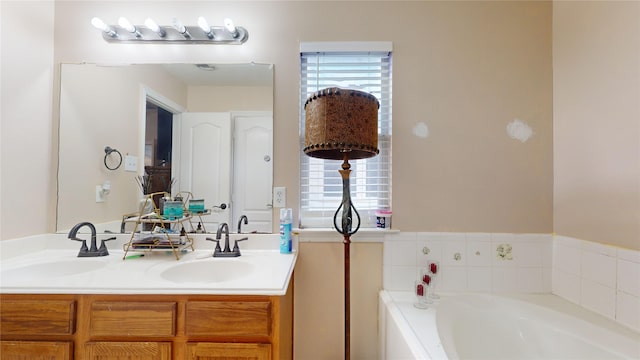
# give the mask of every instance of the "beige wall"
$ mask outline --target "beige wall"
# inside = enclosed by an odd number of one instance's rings
[[[247,86],[225,86],[221,87],[203,86],[189,86],[188,91],[188,100],[187,105],[188,111],[195,112],[219,112],[242,111],[273,111],[273,87]]]
[[[610,2],[555,2],[553,8],[554,132],[554,229],[557,234],[639,250],[640,246],[640,1]]]
[[[361,2],[203,2],[125,2],[103,1],[56,1],[55,6],[54,46],[37,47],[41,37],[29,37],[29,46],[5,69],[6,44],[5,9],[11,6],[2,1],[3,105],[12,98],[3,89],[11,88],[20,100],[30,100],[27,112],[15,107],[8,115],[30,119],[34,123],[7,130],[3,106],[2,160],[3,238],[55,230],[55,212],[40,210],[25,218],[28,208],[23,205],[15,216],[4,217],[24,195],[33,202],[47,198],[47,210],[55,209],[56,166],[44,152],[57,152],[55,123],[51,121],[51,94],[51,79],[36,87],[31,70],[17,72],[27,76],[5,79],[5,71],[21,69],[24,59],[44,59],[36,65],[46,75],[65,62],[133,63],[162,62],[246,62],[274,63],[274,186],[287,186],[288,204],[298,204],[299,136],[299,45],[301,41],[393,41],[393,196],[394,226],[406,231],[552,232],[552,139],[551,4],[547,2]],[[342,244],[303,244],[296,275],[295,340],[297,359],[331,359],[342,353],[340,269]],[[96,14],[111,23],[124,14],[138,24],[150,15],[165,25],[174,15],[191,24],[201,14],[225,14],[250,31],[250,40],[242,46],[115,45],[104,42],[88,22]],[[371,276],[370,281],[353,281],[363,288],[354,300],[353,359],[370,359],[377,354],[374,324],[378,322],[374,299],[381,282],[381,244],[354,246],[353,277]],[[536,135],[524,144],[507,137],[505,127],[517,117],[531,125]],[[34,159],[30,168],[4,154],[17,147]],[[426,139],[413,136],[412,128],[419,122],[425,122],[431,131]],[[16,6],[29,13],[34,3],[16,2]],[[35,180],[36,194],[28,182],[23,182],[24,176]],[[54,18],[49,2],[43,6],[48,17]],[[27,16],[17,14],[21,24]],[[4,184],[11,182],[11,192]]]
[[[300,242],[300,253],[295,272],[294,354],[296,360],[330,360],[344,358],[344,301],[343,250],[344,246],[341,242],[321,243]],[[351,287],[351,355],[353,359],[377,359],[378,349],[377,333],[378,329],[378,293],[382,288],[382,267],[377,265],[382,264],[383,244],[354,242],[350,245]]]

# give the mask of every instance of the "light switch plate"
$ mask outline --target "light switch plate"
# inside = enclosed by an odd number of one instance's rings
[[[125,171],[136,172],[137,170],[137,156],[127,155],[125,157]]]
[[[105,201],[105,197],[104,197],[102,189],[102,185],[97,185],[96,188],[96,203],[101,203]]]
[[[286,188],[284,187],[274,187],[273,192],[273,207],[277,208],[281,208],[286,207]]]

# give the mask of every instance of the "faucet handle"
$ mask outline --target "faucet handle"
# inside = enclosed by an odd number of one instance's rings
[[[211,241],[216,242],[215,251],[217,252],[221,251],[220,243],[220,239],[216,239],[209,237],[204,238],[208,241]]]
[[[89,249],[88,250],[87,244],[85,239],[81,239],[76,237],[70,237],[69,239],[82,242],[81,249],[80,248],[80,253],[87,253]]]
[[[238,239],[234,241],[233,253],[234,252],[238,252],[239,254],[240,248],[239,250],[238,242],[248,240],[248,237],[243,237],[245,238]]]
[[[99,247],[98,252],[99,256],[105,256],[109,255],[108,250],[105,243],[107,241],[115,240],[117,238],[115,237],[109,237],[111,238],[102,239],[101,242],[100,249]]]

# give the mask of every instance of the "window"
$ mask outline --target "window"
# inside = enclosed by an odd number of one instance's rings
[[[356,51],[316,52],[302,50],[301,55],[300,124],[300,137],[301,149],[304,142],[304,127],[305,121],[304,104],[309,95],[318,90],[334,86],[365,91],[374,95],[380,101],[378,135],[379,155],[373,158],[350,161],[352,172],[350,178],[351,196],[353,204],[361,216],[361,227],[375,227],[375,210],[391,208],[391,51]],[[300,196],[301,206],[300,227],[333,227],[333,215],[340,205],[342,197],[342,180],[338,171],[343,161],[316,159],[301,153]]]

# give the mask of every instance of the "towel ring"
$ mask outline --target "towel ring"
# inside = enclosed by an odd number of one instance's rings
[[[104,164],[107,169],[112,170],[112,171],[117,169],[121,166],[123,158],[122,159],[122,154],[116,149],[110,148],[112,147],[107,146],[104,150],[105,154],[104,159]],[[117,153],[119,157],[119,159],[114,167],[110,167],[108,164],[107,159],[111,153]]]

